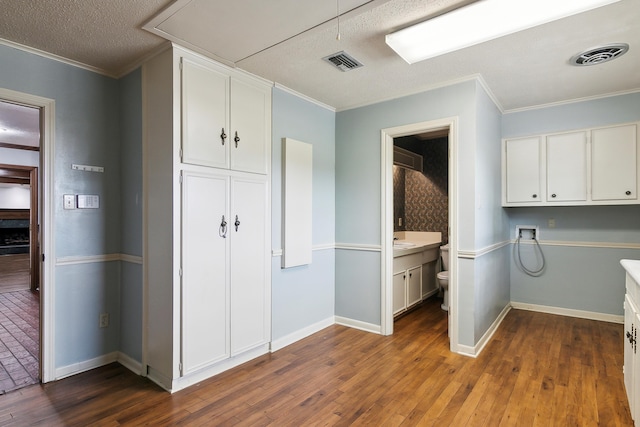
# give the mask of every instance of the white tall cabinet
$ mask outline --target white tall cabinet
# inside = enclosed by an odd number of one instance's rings
[[[172,47],[143,65],[144,163],[144,299],[143,364],[149,377],[167,390],[174,392],[267,352],[270,339],[270,246],[270,190],[271,86],[267,82],[228,68],[177,46]]]

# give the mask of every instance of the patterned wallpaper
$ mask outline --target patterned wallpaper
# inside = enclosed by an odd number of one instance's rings
[[[399,141],[398,145],[423,155],[423,173],[394,166],[394,231],[441,231],[443,238],[443,243],[448,243],[448,138],[437,139],[424,141],[412,140]],[[404,215],[402,228],[398,226],[398,218]]]

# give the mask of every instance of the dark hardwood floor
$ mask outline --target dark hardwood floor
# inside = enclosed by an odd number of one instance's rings
[[[491,341],[477,359],[449,353],[446,329],[446,314],[438,308],[441,301],[433,299],[397,321],[394,336],[385,337],[339,326],[332,326],[273,354],[264,356],[173,395],[163,391],[152,383],[114,364],[53,383],[28,387],[0,397],[0,425],[70,425],[74,426],[177,425],[313,426],[318,425],[433,426],[588,426],[593,425],[632,426],[623,383],[623,325],[515,310],[509,313]]]
[[[14,254],[10,255],[0,255],[0,293],[5,292],[10,292],[22,290],[28,290],[30,287],[30,265],[29,254]]]

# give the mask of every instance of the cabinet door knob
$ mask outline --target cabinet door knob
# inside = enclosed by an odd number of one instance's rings
[[[226,238],[227,230],[227,223],[225,219],[225,217],[223,214],[219,229],[219,233],[220,237],[225,238]]]
[[[239,135],[238,137],[238,133],[236,130],[234,139],[235,143],[235,147],[237,148],[238,147],[238,143],[240,140]]]
[[[551,195],[552,198],[556,198],[557,197],[555,193]]]
[[[625,194],[628,195],[626,196],[631,195],[631,191],[626,191]]]
[[[235,216],[235,223],[234,221],[235,228],[236,233],[238,230],[238,228],[240,224],[240,222],[238,218],[238,215]]]
[[[537,198],[537,194],[533,194],[532,197],[533,198]]]
[[[224,146],[227,135],[225,132],[225,131],[223,127],[220,135],[222,146],[223,144]]]

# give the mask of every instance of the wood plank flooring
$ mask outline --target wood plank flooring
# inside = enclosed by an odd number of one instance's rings
[[[396,321],[394,336],[385,337],[339,326],[332,326],[273,354],[264,356],[173,395],[163,391],[148,380],[134,375],[121,366],[114,364],[53,383],[28,387],[0,397],[0,425],[95,425],[99,426],[148,425],[326,426],[369,425],[382,426],[632,426],[622,378],[623,348],[622,325],[515,310],[509,313],[491,341],[477,359],[449,353],[446,329],[446,314],[439,309],[440,300],[434,299]]]
[[[0,293],[5,292],[11,292],[21,290],[28,290],[30,287],[30,263],[29,254],[12,254],[8,255],[0,255]]]

